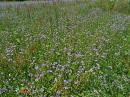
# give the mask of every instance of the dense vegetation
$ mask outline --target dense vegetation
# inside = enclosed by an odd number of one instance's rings
[[[70,97],[130,97],[130,7],[128,2],[124,0],[117,2],[112,1],[110,2],[102,2],[102,0],[86,0],[82,2],[82,0],[80,2],[62,3],[32,5],[25,7],[21,8],[10,8],[0,9],[0,76],[0,96],[3,97]]]

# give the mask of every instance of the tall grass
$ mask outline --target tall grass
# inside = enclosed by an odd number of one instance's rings
[[[130,1],[128,0],[97,0],[96,2],[95,0],[96,6],[100,7],[105,10],[112,10],[110,11],[114,10],[115,11],[127,13],[127,14],[130,13]]]
[[[130,17],[129,13],[124,15],[124,11],[118,11],[118,7],[116,8],[114,3],[107,4],[106,2],[98,1],[94,2],[88,1],[79,2],[75,2],[65,3],[60,2],[51,4],[46,4],[32,5],[22,8],[14,8],[2,9],[0,10],[3,15],[0,19],[0,74],[1,78],[0,83],[0,95],[3,97],[17,97],[21,96],[26,97],[90,97],[126,97],[130,96],[130,82],[129,84],[130,78],[130,44]]]

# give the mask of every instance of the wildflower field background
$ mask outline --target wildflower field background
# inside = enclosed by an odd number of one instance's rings
[[[22,7],[21,6],[13,7],[0,8],[0,97],[130,97],[130,4],[128,0],[78,0],[80,1],[74,0],[76,1],[66,2],[42,3],[26,5]]]

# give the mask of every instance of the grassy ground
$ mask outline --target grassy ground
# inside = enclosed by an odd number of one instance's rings
[[[99,3],[94,1],[92,2],[85,1],[87,2],[79,2],[48,4],[40,4],[37,6],[29,6],[25,8],[14,8],[0,9],[0,13],[3,15],[0,18],[0,85],[0,97],[129,97],[130,95],[130,22],[129,7],[124,7],[127,9],[122,10],[122,8],[110,7],[105,7]]]

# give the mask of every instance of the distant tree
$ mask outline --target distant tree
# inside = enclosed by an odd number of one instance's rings
[[[26,0],[0,0],[1,1],[28,1]]]

